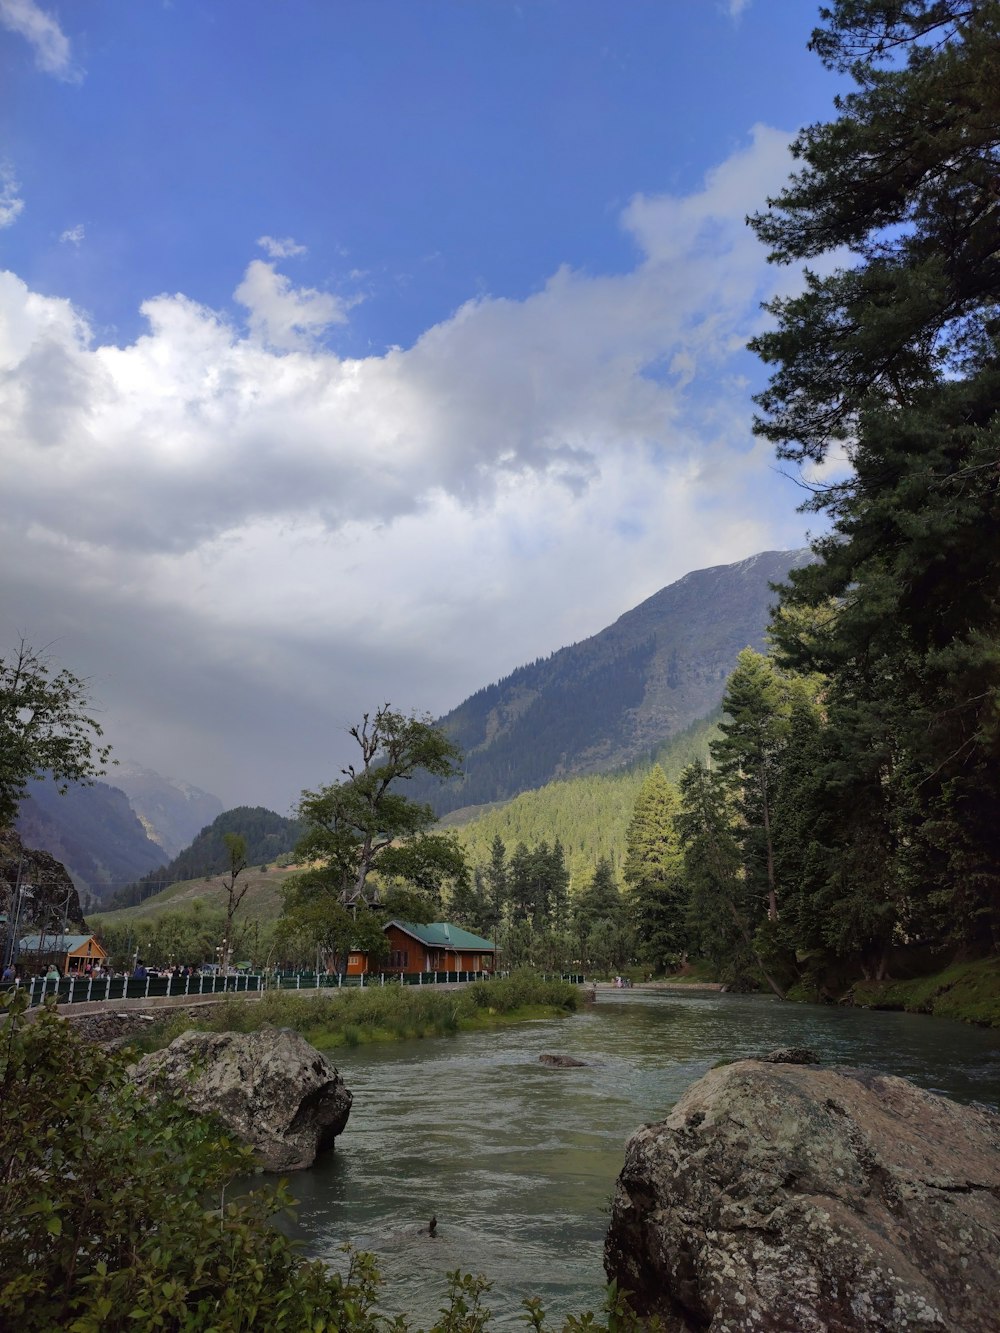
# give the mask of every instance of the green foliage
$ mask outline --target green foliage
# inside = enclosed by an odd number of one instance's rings
[[[757,426],[787,459],[822,461],[842,441],[852,469],[842,481],[816,487],[808,507],[829,512],[833,531],[813,545],[821,563],[794,572],[781,596],[788,615],[774,627],[780,665],[826,677],[810,801],[816,832],[796,872],[817,927],[809,944],[842,958],[854,952],[871,978],[883,977],[893,943],[950,943],[980,954],[1000,948],[1000,877],[995,856],[995,813],[1000,803],[1000,564],[1000,492],[995,484],[1000,450],[1000,277],[996,191],[997,68],[1000,63],[1000,3],[922,0],[904,6],[877,0],[840,0],[826,9],[812,45],[829,65],[852,77],[855,89],[838,101],[836,119],[803,129],[794,147],[803,167],[753,225],[780,264],[832,257],[798,295],[772,302],[775,326],[752,344],[774,370]],[[809,627],[807,615],[832,604],[837,613]]]
[[[83,1043],[51,1009],[26,1022],[23,996],[0,996],[7,1022],[0,1032],[0,1326],[41,1333],[60,1328],[76,1333],[113,1333],[125,1329],[238,1330],[260,1327],[285,1330],[354,1328],[374,1333],[380,1322],[375,1312],[378,1274],[370,1258],[358,1256],[345,1280],[316,1263],[302,1264],[288,1241],[268,1220],[291,1201],[283,1190],[259,1190],[227,1203],[226,1185],[251,1165],[250,1152],[234,1146],[213,1124],[167,1101],[149,1104],[128,1083],[123,1057]]]
[[[110,746],[99,744],[103,728],[84,711],[89,707],[86,683],[65,669],[56,670],[42,651],[38,651],[22,640],[9,658],[0,658],[0,828],[12,825],[29,780],[49,773],[63,791],[70,782],[85,782],[104,773],[110,754]]]
[[[940,972],[908,981],[859,982],[853,988],[853,1002],[857,1005],[878,1009],[902,1009],[910,1012],[929,1013],[1000,1029],[1000,959],[993,958],[954,964]]]
[[[325,876],[332,892],[345,900],[366,901],[366,882],[375,869],[410,879],[418,888],[439,891],[443,879],[464,873],[464,861],[453,839],[427,832],[437,820],[430,806],[413,802],[398,791],[399,784],[421,770],[439,778],[455,773],[459,752],[453,743],[426,718],[408,717],[384,704],[373,716],[365,714],[361,724],[349,729],[361,752],[360,763],[343,769],[345,780],[302,795],[298,811],[307,829],[297,849],[302,858],[318,863],[319,869],[306,884],[316,885],[320,874]]]
[[[373,1041],[442,1035],[480,1024],[484,1016],[512,1018],[527,1010],[567,1013],[575,1010],[579,1001],[578,988],[566,982],[545,980],[534,970],[523,969],[503,978],[473,983],[459,990],[446,991],[433,987],[370,984],[333,993],[304,994],[291,991],[268,991],[257,1002],[232,998],[191,1015],[168,1016],[144,1033],[140,1045],[143,1050],[160,1049],[186,1030],[221,1031],[255,1031],[264,1026],[292,1028],[321,1050]]]
[[[688,891],[684,876],[684,858],[676,823],[679,804],[677,795],[659,765],[655,765],[646,777],[638,795],[629,826],[623,876],[629,889],[628,904],[639,946],[640,957],[657,972],[668,971],[683,953],[688,940],[687,917]]]
[[[617,773],[593,775],[551,782],[537,790],[527,791],[501,806],[478,812],[471,821],[453,826],[471,865],[490,866],[495,838],[510,850],[520,842],[531,848],[544,842],[561,844],[570,878],[570,891],[590,877],[599,858],[606,857],[616,866],[623,864],[628,828],[640,790],[651,767],[658,763],[669,780],[676,780],[683,768],[698,758],[705,758],[717,724],[714,715],[671,739],[643,761]]]

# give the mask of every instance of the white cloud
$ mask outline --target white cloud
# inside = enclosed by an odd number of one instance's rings
[[[342,298],[310,288],[294,288],[285,276],[278,273],[273,264],[254,259],[248,266],[243,279],[234,294],[235,298],[248,312],[248,325],[253,338],[277,350],[284,351],[308,348],[330,325],[346,323],[350,303]]]
[[[246,744],[245,767],[259,783],[262,752],[273,784],[298,763],[291,790],[328,778],[326,737],[374,699],[440,711],[521,662],[590,633],[687,570],[802,541],[793,487],[780,498],[768,447],[752,438],[743,344],[759,320],[759,304],[789,273],[769,268],[743,217],[788,174],[787,136],[762,128],[689,197],[636,197],[622,216],[639,252],[631,273],[598,277],[562,269],[525,301],[486,297],[468,302],[405,349],[350,360],[316,343],[325,328],[346,318],[346,301],[311,289],[296,289],[268,262],[252,260],[235,295],[249,313],[246,331],[185,295],[157,296],[142,305],[148,331],[127,346],[102,344],[70,302],[34,293],[15,274],[0,274],[0,398],[4,484],[0,502],[0,592],[15,623],[74,634],[93,644],[94,661],[112,663],[116,707],[129,715],[129,752],[159,765],[168,761],[136,748],[152,713],[175,694],[187,742],[205,750],[204,772],[171,765],[197,782],[233,760],[236,704],[256,717],[286,709],[263,748],[256,723]],[[304,709],[315,718],[307,738],[290,721]],[[227,798],[263,799],[248,780]],[[3,583],[19,570],[16,596]]]
[[[256,243],[259,247],[263,248],[270,258],[275,259],[303,256],[308,252],[306,246],[297,243],[292,237],[278,238],[265,235],[258,238]]]
[[[0,163],[0,229],[13,225],[23,211],[24,201],[19,195],[20,186],[14,175],[12,168],[8,164]]]
[[[729,17],[737,20],[749,6],[751,0],[727,0],[726,7]]]
[[[33,0],[0,0],[0,23],[25,38],[34,49],[35,61],[38,68],[66,81],[74,81],[79,78],[79,72],[74,66],[69,42],[55,18],[43,9]]]
[[[60,243],[68,243],[78,247],[85,237],[85,229],[82,223],[63,231],[60,236]]]

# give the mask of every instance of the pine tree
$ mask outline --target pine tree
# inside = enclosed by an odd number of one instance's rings
[[[690,893],[689,926],[703,956],[707,957],[737,984],[744,983],[759,968],[778,997],[784,998],[784,991],[776,979],[764,967],[753,944],[753,923],[748,908],[741,854],[723,780],[698,761],[685,770],[680,782],[681,808],[676,820],[685,855],[685,873]]]
[[[779,914],[774,852],[774,809],[782,749],[787,731],[788,704],[786,687],[769,659],[748,648],[739,653],[735,670],[729,677],[723,703],[725,718],[720,726],[721,737],[710,746],[720,772],[728,781],[743,820],[739,836],[743,847],[745,876],[750,893],[766,899],[768,919],[776,921]]]
[[[675,822],[679,806],[677,795],[657,764],[649,772],[638,795],[629,827],[623,876],[629,888],[629,906],[642,958],[659,971],[667,971],[684,951],[687,935],[686,921],[687,899],[682,848]]]
[[[978,949],[1000,946],[1000,877],[993,849],[1000,782],[1000,544],[989,535],[1000,530],[1000,199],[997,125],[1000,121],[1000,2],[958,0],[840,0],[827,8],[811,44],[827,65],[852,77],[856,89],[837,101],[838,118],[803,130],[793,147],[804,167],[752,223],[779,264],[835,256],[839,264],[824,275],[809,273],[803,293],[771,303],[777,326],[752,344],[774,371],[756,428],[776,443],[780,458],[822,462],[837,445],[853,465],[846,479],[816,488],[810,507],[831,513],[833,532],[814,545],[822,563],[792,574],[786,605],[815,607],[835,597],[842,608],[827,632],[807,643],[784,635],[785,661],[830,677],[830,726],[836,731],[842,877],[875,868],[879,894],[865,902],[862,880],[842,883],[874,942],[943,929]],[[932,924],[943,902],[950,921]]]
[[[486,892],[486,920],[483,924],[489,924],[494,932],[498,929],[503,919],[509,900],[508,874],[506,856],[506,847],[499,834],[495,834],[491,845],[489,866],[485,870]]]

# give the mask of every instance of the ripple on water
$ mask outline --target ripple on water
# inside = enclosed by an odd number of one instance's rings
[[[863,1064],[910,1077],[923,1086],[963,1100],[995,1105],[1000,1101],[1000,1034],[918,1016],[781,1004],[766,997],[692,996],[634,991],[605,998],[576,1016],[475,1034],[364,1048],[345,1053],[340,1069],[355,1098],[349,1125],[335,1152],[291,1181],[300,1202],[294,1230],[312,1253],[340,1266],[344,1242],[375,1252],[387,1280],[386,1307],[426,1323],[438,1311],[449,1270],[484,1272],[495,1284],[488,1301],[500,1326],[518,1321],[523,1298],[538,1294],[554,1316],[599,1304],[603,1294],[602,1251],[608,1205],[628,1137],[638,1125],[664,1116],[687,1087],[720,1059],[742,1058],[782,1045],[811,1045],[828,1063]],[[537,1061],[544,1051],[560,1051],[586,1062],[586,1067],[551,1070]],[[420,1234],[432,1213],[438,1217],[438,1237]]]

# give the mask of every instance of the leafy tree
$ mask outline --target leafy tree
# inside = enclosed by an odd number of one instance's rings
[[[421,770],[441,779],[457,772],[458,748],[426,718],[409,717],[385,705],[348,731],[362,752],[358,766],[351,764],[341,771],[345,780],[302,795],[298,811],[308,828],[297,849],[301,857],[319,862],[321,873],[345,901],[366,902],[367,879],[377,867],[384,875],[410,878],[422,888],[440,885],[441,878],[459,873],[465,862],[454,840],[427,832],[437,820],[430,806],[413,802],[399,792],[399,785]]]
[[[675,821],[679,806],[677,796],[658,764],[649,772],[638,795],[628,831],[623,877],[629,889],[628,902],[638,939],[641,956],[658,970],[666,970],[683,951],[687,938],[686,919],[687,898],[683,856]]]
[[[86,683],[64,668],[56,670],[43,652],[35,649],[21,639],[16,650],[7,658],[0,658],[0,828],[12,825],[29,780],[49,773],[64,792],[70,782],[87,782],[104,774],[111,746],[98,744],[104,732],[98,722],[87,714],[89,703]]]
[[[778,263],[825,260],[800,294],[771,303],[776,326],[751,344],[774,369],[756,427],[792,462],[822,462],[839,446],[852,466],[844,480],[816,486],[808,507],[829,512],[833,531],[814,545],[822,561],[795,573],[783,595],[786,607],[818,607],[835,598],[841,608],[825,634],[779,639],[784,662],[829,677],[829,724],[839,741],[830,776],[840,818],[830,845],[840,848],[842,875],[874,866],[878,892],[865,903],[862,883],[843,884],[847,899],[866,912],[870,939],[888,942],[926,931],[934,916],[963,946],[989,950],[1000,945],[1000,875],[993,850],[1000,781],[1000,544],[984,537],[1000,529],[1000,417],[1000,213],[998,209],[997,70],[1000,65],[1000,3],[959,0],[841,0],[825,8],[811,44],[826,64],[852,78],[855,89],[838,100],[836,119],[805,128],[793,147],[803,167],[752,224]]]

